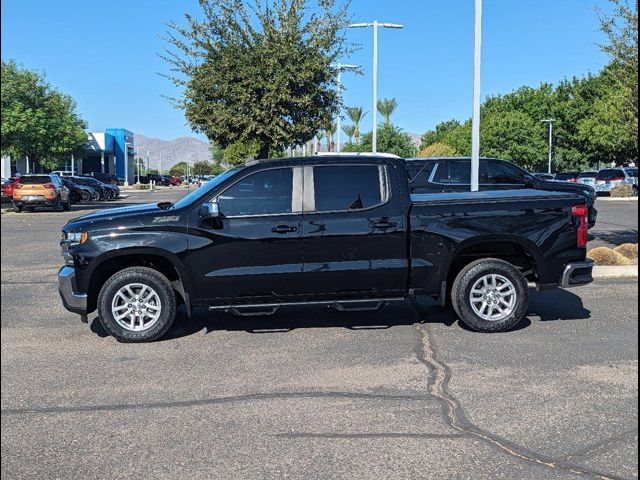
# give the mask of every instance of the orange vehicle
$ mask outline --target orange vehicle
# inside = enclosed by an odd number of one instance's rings
[[[20,177],[19,183],[15,184],[12,198],[15,209],[20,213],[23,209],[32,210],[36,207],[50,207],[57,211],[63,210],[67,211],[70,210],[71,202],[69,189],[63,185],[59,177],[53,174],[51,175],[24,175]]]

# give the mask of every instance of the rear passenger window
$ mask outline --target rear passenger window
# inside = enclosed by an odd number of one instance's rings
[[[462,160],[463,161],[446,161],[439,164],[434,181],[438,183],[449,184],[470,184],[470,168],[471,170],[470,162]]]
[[[524,172],[509,163],[490,161],[487,166],[486,177],[486,183],[493,184],[524,184]]]
[[[387,188],[385,171],[383,167],[374,165],[362,165],[358,166],[318,166],[314,167],[315,212],[358,210],[372,207],[385,202],[387,195]]]
[[[433,161],[423,163],[417,162],[413,162],[407,166],[407,171],[411,188],[425,187],[429,185],[428,181],[431,175],[436,164],[437,163]]]

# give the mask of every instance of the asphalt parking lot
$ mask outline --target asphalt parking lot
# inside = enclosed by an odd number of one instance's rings
[[[600,247],[601,246],[614,247],[624,243],[638,243],[638,201],[610,201],[599,199],[596,203],[596,207],[599,213],[598,220],[595,227],[590,232],[590,248]]]
[[[450,312],[425,300],[420,314],[409,303],[386,307],[378,312],[337,312],[327,309],[286,309],[271,317],[249,318],[199,311],[189,320],[183,311],[166,340],[151,344],[120,344],[106,335],[93,314],[88,326],[61,307],[55,275],[61,261],[58,250],[59,227],[86,207],[77,206],[69,213],[3,214],[1,218],[2,478],[328,478],[525,479],[638,478],[638,344],[637,281],[601,281],[575,290],[534,293],[528,317],[513,333],[492,335],[465,330]],[[168,189],[153,193],[139,192],[109,206],[150,201],[177,200],[187,189]],[[602,226],[611,230],[628,226],[602,202],[598,205]]]

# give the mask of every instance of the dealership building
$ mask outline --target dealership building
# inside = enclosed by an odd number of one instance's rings
[[[96,132],[88,133],[88,141],[80,155],[69,156],[66,165],[59,167],[63,170],[73,171],[77,174],[88,174],[92,172],[113,173],[121,180],[133,182],[134,176],[135,138],[133,133],[123,128],[110,128],[102,132]],[[23,174],[35,172],[33,162],[25,158],[14,160],[3,156],[2,161],[2,178],[7,178],[11,176],[17,171]]]

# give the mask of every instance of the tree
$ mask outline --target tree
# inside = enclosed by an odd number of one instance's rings
[[[434,143],[423,149],[418,153],[418,157],[422,157],[426,158],[431,157],[453,157],[458,156],[457,152],[450,146],[446,144],[442,143]]]
[[[169,170],[169,175],[178,177],[182,176],[186,174],[187,167],[187,163],[183,161],[184,162],[179,162],[172,166]]]
[[[352,122],[355,128],[354,134],[355,144],[359,144],[360,134],[360,123],[366,115],[362,107],[348,107],[347,110],[347,114]]]
[[[350,50],[343,34],[349,20],[348,3],[336,4],[337,0],[250,0],[201,0],[203,20],[186,15],[187,27],[171,23],[167,39],[169,46],[163,57],[168,63],[172,73],[164,75],[184,92],[173,100],[174,105],[183,109],[190,126],[223,148],[239,143],[258,145],[258,158],[266,158],[271,149],[282,151],[292,145],[301,145],[312,138],[316,132],[330,123],[340,108],[336,69],[330,65]]]
[[[192,174],[197,176],[208,175],[212,175],[214,171],[214,168],[212,163],[202,160],[204,161],[196,161],[192,166],[191,170]]]
[[[383,125],[378,128],[377,151],[381,152],[394,154],[404,158],[410,158],[415,156],[416,152],[416,148],[410,136],[397,126],[391,125],[385,126]],[[352,144],[345,145],[344,151],[349,152],[372,152],[372,132],[368,132],[362,136],[362,144],[358,145]]]
[[[74,100],[69,96],[58,91],[50,85],[42,74],[18,66],[15,61],[1,61],[1,152],[17,158],[27,156],[36,165],[48,168],[55,168],[72,153],[77,154],[81,152],[87,141],[86,124],[77,113]]]
[[[601,30],[607,35],[608,43],[601,46],[602,50],[611,57],[611,65],[607,72],[615,84],[620,89],[621,93],[616,103],[617,112],[625,119],[628,132],[634,140],[637,159],[638,130],[638,0],[610,0],[614,7],[614,13],[610,15],[600,15]]]
[[[395,98],[389,99],[384,99],[378,100],[377,107],[378,111],[383,117],[383,125],[390,127],[391,123],[390,116],[394,113],[398,106],[398,102]]]
[[[228,146],[225,150],[223,158],[224,162],[229,165],[238,165],[242,164],[249,159],[254,158],[258,155],[260,148],[257,142],[249,143],[237,142]]]
[[[327,150],[328,152],[332,152],[336,149],[335,148],[334,136],[337,131],[337,124],[332,122],[329,128],[325,129],[325,134],[327,141]]]
[[[353,139],[355,132],[355,125],[343,125],[342,130],[348,138],[348,143],[353,143]]]
[[[220,147],[216,144],[212,142],[209,147],[210,149],[211,157],[214,163],[219,163],[223,160],[224,154],[224,149]]]
[[[460,122],[454,119],[439,123],[434,130],[427,131],[422,137],[422,141],[420,149],[423,150],[432,145],[437,143],[441,143],[444,139],[448,133],[460,127]]]

